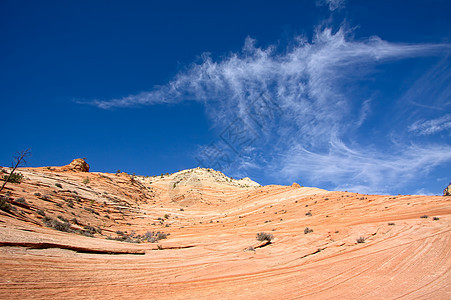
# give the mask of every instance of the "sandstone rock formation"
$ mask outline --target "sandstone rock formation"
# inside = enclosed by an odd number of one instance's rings
[[[444,189],[443,194],[445,196],[451,196],[451,183]]]
[[[89,172],[89,168],[90,168],[89,164],[87,164],[85,160],[81,158],[77,158],[79,159],[74,159],[68,166],[69,169],[74,171],[85,172]]]
[[[367,195],[310,188],[274,185],[262,186],[248,179],[244,181],[230,178],[220,172],[202,168],[155,176],[134,176],[134,181],[127,174],[93,173],[80,172],[79,168],[63,170],[53,168],[20,168],[24,178],[21,184],[7,185],[7,200],[10,207],[0,208],[0,299],[60,298],[119,299],[394,299],[448,299],[451,292],[450,278],[451,272],[451,197],[407,195]],[[256,233],[267,233],[275,237],[270,241],[256,240]]]
[[[300,185],[298,183],[294,182],[291,186],[291,187],[296,188],[300,188]]]

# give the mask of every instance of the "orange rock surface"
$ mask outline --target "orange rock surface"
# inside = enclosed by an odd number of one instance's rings
[[[132,176],[124,173],[112,174],[74,171],[66,167],[23,168],[18,171],[25,176],[21,184],[8,183],[2,192],[8,192],[9,211],[0,211],[0,299],[63,298],[180,299],[295,299],[299,298],[322,299],[450,299],[451,238],[450,229],[451,197],[403,195],[366,195],[294,186],[261,186],[249,179],[236,180],[210,169],[194,169],[154,177]],[[147,232],[170,234],[164,239],[152,240],[144,238]],[[258,232],[270,233],[274,237],[271,242],[255,239]]]

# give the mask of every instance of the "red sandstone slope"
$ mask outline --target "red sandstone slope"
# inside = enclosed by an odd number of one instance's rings
[[[177,299],[206,298],[251,299],[310,298],[318,299],[343,298],[407,298],[451,298],[450,276],[451,258],[450,227],[451,197],[431,196],[392,196],[364,195],[292,186],[261,186],[249,180],[233,180],[214,170],[196,169],[148,178],[124,174],[90,173],[67,167],[20,169],[25,178],[21,184],[7,184],[12,209],[8,212],[0,211],[0,298],[58,298],[67,297],[84,298]],[[143,238],[148,231],[170,234],[165,238],[152,243]],[[257,232],[271,233],[274,237],[271,243],[256,241]],[[138,241],[142,243],[131,243],[112,239]],[[356,242],[362,236],[363,243]]]

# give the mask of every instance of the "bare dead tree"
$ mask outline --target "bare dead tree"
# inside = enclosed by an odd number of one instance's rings
[[[2,191],[6,184],[10,179],[15,171],[18,167],[27,163],[26,158],[31,155],[31,153],[30,149],[29,149],[22,151],[18,152],[16,156],[15,155],[14,160],[12,164],[12,168],[13,168],[9,175],[5,180],[1,188],[0,187],[0,192]]]

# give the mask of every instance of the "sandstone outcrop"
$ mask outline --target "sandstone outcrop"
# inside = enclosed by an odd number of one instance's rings
[[[451,196],[451,183],[444,189],[443,194],[445,196]]]
[[[449,299],[451,267],[451,197],[408,195],[370,195],[326,190],[308,187],[272,185],[262,186],[248,178],[234,179],[214,170],[201,168],[154,176],[133,176],[133,180],[126,174],[91,172],[83,160],[77,160],[64,170],[60,167],[19,169],[25,179],[22,183],[8,185],[8,206],[0,209],[0,299],[45,299],[52,298],[103,299],[358,299]],[[271,236],[270,240],[257,238],[259,233]]]
[[[90,167],[89,164],[87,164],[85,160],[81,158],[77,158],[79,159],[75,159],[68,165],[68,169],[73,170],[71,171],[85,172],[89,172]]]

